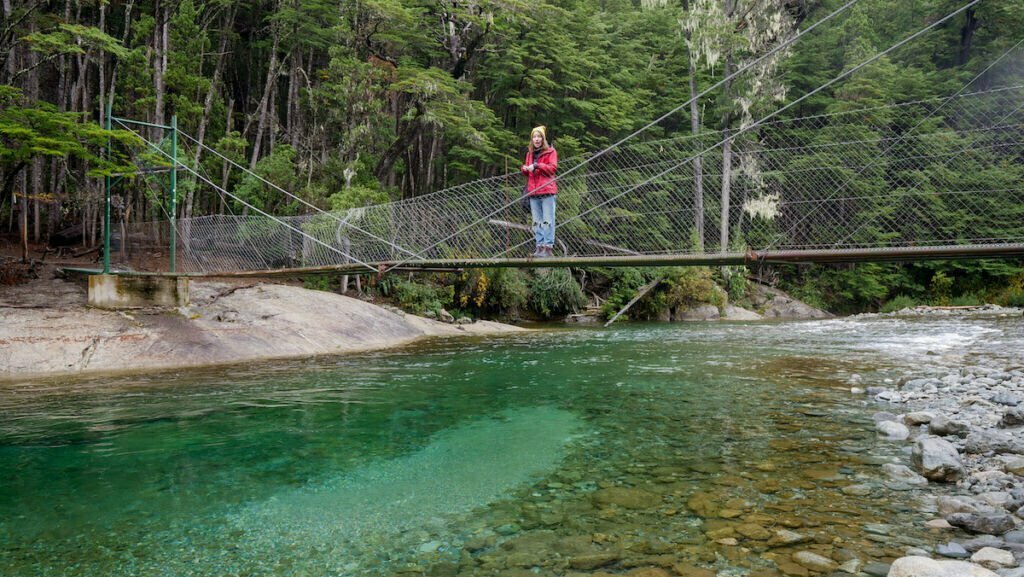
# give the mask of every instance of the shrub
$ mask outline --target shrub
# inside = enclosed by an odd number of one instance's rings
[[[494,270],[491,286],[490,305],[494,308],[504,313],[508,313],[514,316],[518,316],[519,310],[526,307],[529,291],[523,272],[518,269],[512,268],[503,268]]]
[[[328,275],[308,275],[303,277],[302,276],[303,288],[311,290],[328,291],[332,291],[332,285],[335,278]]]
[[[1014,307],[1024,307],[1024,274],[1018,274],[1010,279],[1008,285],[995,300],[1001,304]]]
[[[608,278],[611,284],[608,297],[601,306],[601,313],[604,318],[611,318],[629,302],[635,295],[638,289],[648,282],[648,275],[640,269],[627,267],[626,268],[606,269],[595,270],[594,272]]]
[[[984,300],[976,294],[972,293],[967,293],[960,296],[953,298],[951,302],[951,306],[975,306],[984,304]]]
[[[907,308],[911,308],[916,306],[919,304],[911,297],[904,295],[899,295],[884,304],[879,311],[885,313],[893,312]]]
[[[580,287],[568,269],[542,269],[537,272],[528,283],[529,291],[527,301],[529,308],[546,318],[568,314],[586,305],[586,299]]]
[[[950,305],[953,283],[953,279],[947,275],[942,271],[936,271],[932,276],[929,288],[930,296],[931,294],[932,304],[942,306]]]
[[[442,308],[450,306],[453,300],[453,288],[449,286],[437,286],[402,280],[395,282],[389,283],[385,289],[401,309],[417,314],[421,314],[430,311],[438,314]]]
[[[459,279],[457,294],[457,301],[460,308],[468,308],[480,312],[493,312],[517,316],[520,309],[526,306],[529,291],[523,274],[520,270],[511,268],[498,268],[496,269],[478,269],[464,272]]]
[[[1006,306],[1019,307],[1024,307],[1024,289],[1018,288],[1011,288],[1004,293],[1003,301]]]
[[[730,300],[734,301],[738,301],[745,297],[749,286],[749,281],[746,275],[746,271],[740,267],[735,267],[739,269],[728,276],[727,290]]]
[[[708,303],[720,308],[725,305],[724,295],[712,278],[712,271],[707,267],[677,267],[670,270],[665,279],[665,284],[668,288],[667,293],[666,304],[671,307],[686,306],[697,304]]]

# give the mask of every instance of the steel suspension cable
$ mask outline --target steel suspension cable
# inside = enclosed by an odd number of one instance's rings
[[[289,224],[281,219],[265,212],[207,179],[189,166],[180,163],[179,166],[192,174],[197,178],[222,193],[241,203],[256,212],[321,246],[366,267],[371,271],[377,272],[377,268],[337,248],[327,244],[302,230]],[[174,162],[173,157],[124,123],[117,122],[127,130],[134,133],[145,143],[158,152]]]
[[[902,133],[888,145],[886,149],[875,156],[875,160],[864,166],[855,174],[847,179],[836,189],[831,191],[831,195],[821,200],[827,200],[832,196],[837,195],[843,191],[866,171],[870,168],[877,166],[878,162],[935,114],[990,70],[999,62],[1024,42],[1024,37],[1013,46],[1004,52],[996,59],[964,85],[955,93],[946,98],[939,106],[932,110],[914,126]],[[779,233],[766,247],[766,249],[774,248],[782,238],[810,217],[814,213],[807,213],[783,233]],[[840,241],[848,240],[849,235]]]
[[[848,240],[855,234],[861,230],[867,225],[869,221],[865,221],[852,230],[834,245],[838,245]],[[1018,112],[1024,109],[1024,103],[1022,103],[1002,117],[996,122],[1001,122],[1014,115]],[[909,190],[901,191],[901,194],[908,195],[912,192],[920,188],[920,183],[915,183]],[[973,145],[967,144],[958,150],[955,155],[961,154],[971,149]],[[949,157],[939,164],[943,166],[949,162]]]
[[[415,253],[365,230],[344,220],[339,216],[329,211],[325,211],[292,193],[273,183],[267,180],[258,174],[246,168],[212,148],[204,144],[200,143],[193,137],[183,132],[178,132],[187,139],[197,143],[200,147],[204,148],[220,158],[246,173],[254,177],[263,183],[321,214],[326,215],[340,224],[347,226],[403,253],[416,256]]]
[[[562,226],[573,222],[611,202],[644,186],[713,149],[717,148],[725,143],[762,125],[765,121],[770,119],[837,82],[842,80],[898,48],[910,42],[980,2],[980,0],[973,0],[968,3],[914,33],[910,36],[892,45],[885,50],[863,61],[856,66],[842,73],[792,102],[745,127],[741,127],[737,132],[685,160],[681,161],[625,191],[609,198],[564,222]],[[720,251],[724,252],[725,247],[720,247]],[[517,246],[527,245],[528,241]]]
[[[856,4],[860,0],[851,0],[830,13],[825,17],[810,26],[724,78],[715,84],[631,134],[583,161],[578,165],[554,178],[555,183],[582,167],[587,165],[596,160],[681,110],[733,79],[749,70],[767,58],[790,46],[808,34],[820,25],[830,20]],[[420,257],[430,250],[444,243],[471,228],[491,218],[521,201],[528,195],[524,194],[515,200],[502,206],[498,209],[466,225],[450,235],[412,255],[414,257]],[[408,263],[413,259],[407,259],[396,264],[390,268]]]

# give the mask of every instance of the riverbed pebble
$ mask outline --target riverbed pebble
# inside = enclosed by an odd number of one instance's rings
[[[883,380],[862,379],[859,383],[882,410],[874,415],[874,430],[888,442],[905,443],[910,457],[906,463],[883,463],[882,470],[891,481],[910,484],[918,473],[925,481],[916,486],[928,487],[928,483],[942,483],[958,494],[939,494],[921,508],[939,516],[925,523],[931,530],[961,537],[936,545],[933,559],[912,548],[894,562],[888,577],[979,577],[983,576],[1024,577],[1024,522],[1024,366],[989,366],[988,359],[962,367],[922,366],[920,373],[901,376],[893,387]],[[909,435],[902,439],[888,416],[897,402],[903,413],[897,421],[907,427]],[[870,565],[860,570],[871,576]]]

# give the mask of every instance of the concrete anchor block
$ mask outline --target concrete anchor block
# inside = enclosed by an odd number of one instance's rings
[[[190,279],[185,277],[131,276],[108,275],[93,275],[89,277],[88,304],[93,307],[107,309],[150,307],[183,307],[189,305]]]

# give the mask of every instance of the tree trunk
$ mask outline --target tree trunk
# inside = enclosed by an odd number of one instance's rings
[[[130,0],[125,4],[124,23],[124,29],[122,35],[121,44],[127,47],[130,34],[132,12],[134,5],[134,0]],[[105,108],[113,109],[114,99],[116,93],[117,73],[120,61],[114,60],[111,67],[111,76],[107,102]]]
[[[21,220],[20,229],[22,249],[22,262],[27,264],[28,260],[28,212],[29,208],[27,190],[27,172],[23,174],[22,183],[22,187]]]
[[[226,160],[222,160],[221,189],[226,190],[229,183],[231,164]],[[228,103],[225,134],[231,134],[233,127],[233,111],[235,100],[231,98]],[[220,200],[220,214],[226,214],[227,208],[227,203],[224,193],[221,193],[217,195]]]
[[[197,131],[196,139],[197,143],[193,165],[198,169],[202,156],[205,136],[213,106],[223,72],[229,34],[233,26],[235,14],[235,5],[233,5],[225,14],[220,36],[219,47],[214,72],[204,102],[204,108]],[[185,238],[189,238],[191,224],[189,220],[193,215],[195,195],[194,188],[190,187],[185,200],[185,209],[184,213],[185,223],[187,228]]]
[[[731,98],[731,80],[723,85],[723,104],[725,108],[722,121],[723,132],[722,136],[724,141],[722,151],[723,164],[722,169],[721,194],[720,234],[720,252],[724,253],[728,250],[729,242],[731,175],[732,152],[731,129],[730,131],[732,105]],[[726,78],[732,73],[733,56],[731,49],[726,55],[723,74]],[[725,0],[725,14],[727,18],[732,18],[735,7],[735,0]]]
[[[13,78],[17,71],[16,58],[16,52],[14,47],[12,46],[6,57],[7,73],[7,78]],[[9,22],[13,12],[13,8],[11,0],[3,0],[2,5],[3,13],[5,22]]]
[[[703,183],[703,156],[698,154],[693,158],[694,180],[694,234],[696,238],[696,249],[698,253],[704,253],[704,224]],[[691,98],[690,108],[692,133],[695,138],[697,153],[702,150],[703,143],[697,138],[700,132],[700,123],[699,108],[697,100],[697,94],[696,69],[694,59],[691,54],[689,61],[689,82]],[[687,41],[691,35],[687,31]]]
[[[157,0],[154,12],[159,20],[154,30],[154,66],[155,112],[153,123],[159,125],[165,125],[165,94],[166,88],[165,77],[167,69],[170,8],[165,6],[161,17],[161,1]],[[163,133],[162,129],[156,129],[154,141],[162,138]]]
[[[974,34],[980,25],[975,8],[970,8],[965,13],[965,22],[961,30],[961,36],[958,57],[958,65],[966,64],[970,57]]]
[[[303,129],[303,120],[301,113],[299,89],[302,67],[302,57],[300,51],[294,50],[290,59],[290,67],[287,112],[288,110],[287,128],[290,138],[291,147],[298,152],[299,148],[300,137]]]
[[[273,31],[273,39],[270,62],[268,67],[261,99],[257,110],[258,120],[250,162],[249,169],[253,171],[260,156],[262,140],[267,127],[270,105],[270,101],[278,71],[278,50],[280,43],[280,35],[277,25]]]
[[[395,139],[384,152],[381,157],[375,170],[375,174],[379,180],[383,182],[387,177],[393,185],[394,179],[394,175],[392,169],[395,163],[415,140],[419,132],[417,118],[404,123]],[[412,166],[406,172],[411,172]]]
[[[99,120],[100,126],[105,126],[105,117],[106,113],[104,106],[106,99],[105,95],[106,85],[106,63],[107,57],[106,53],[101,53],[98,62],[98,73],[99,109]],[[99,31],[106,34],[106,3],[102,2],[99,5]]]
[[[439,146],[440,136],[435,133],[431,139],[430,151],[428,156],[426,165],[427,169],[426,181],[426,185],[425,189],[429,192],[439,190],[439,188],[434,181],[435,177],[434,165]]]
[[[40,198],[42,190],[42,158],[33,156],[27,175],[28,185],[25,189],[26,194],[31,195],[33,219],[32,236],[34,242],[38,243],[41,239],[42,209],[42,199]],[[35,72],[28,75],[26,82],[26,95],[30,102],[40,102],[40,90],[39,73]],[[32,68],[36,67],[39,61],[39,54],[34,51],[29,51],[27,57],[27,65]],[[32,22],[30,29],[33,33],[37,31],[36,25]]]

